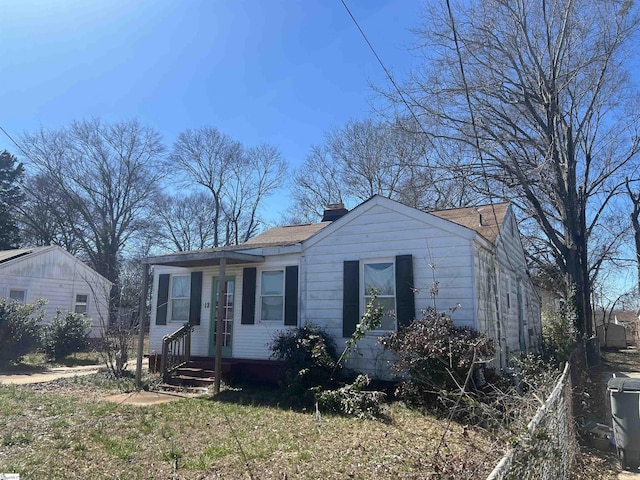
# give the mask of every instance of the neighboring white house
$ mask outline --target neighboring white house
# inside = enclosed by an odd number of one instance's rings
[[[153,293],[150,326],[150,352],[161,352],[162,338],[188,322],[193,326],[191,355],[203,357],[214,356],[215,300],[221,267],[225,277],[223,356],[235,359],[269,360],[269,345],[278,331],[310,323],[321,326],[333,337],[341,350],[353,332],[364,310],[369,288],[376,287],[380,301],[396,314],[385,317],[381,330],[369,333],[358,345],[359,353],[349,356],[349,366],[379,377],[388,376],[388,355],[378,342],[378,337],[408,323],[430,305],[449,312],[456,325],[472,327],[493,337],[499,346],[495,364],[505,366],[515,352],[539,348],[541,340],[540,302],[528,273],[518,228],[511,208],[507,203],[427,213],[380,196],[375,196],[348,212],[341,206],[326,210],[322,223],[273,228],[238,246],[178,253],[147,258],[144,262],[153,266]],[[437,282],[437,295],[433,296],[434,282]]]
[[[59,246],[49,246],[0,251],[0,298],[8,298],[24,303],[33,303],[41,298],[47,301],[44,307],[45,314],[43,323],[48,323],[55,317],[56,309],[85,314],[92,320],[92,336],[100,336],[100,326],[108,320],[108,301],[111,285],[109,281]]]

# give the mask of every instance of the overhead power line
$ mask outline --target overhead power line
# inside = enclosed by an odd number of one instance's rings
[[[21,145],[20,146],[9,133],[1,126],[0,127],[0,131],[2,131],[9,139],[25,156],[31,160],[31,159],[28,153],[23,149]]]
[[[403,92],[397,84],[390,72],[385,65],[352,13],[344,0],[340,0],[342,4],[373,54],[398,94],[402,102],[406,107],[415,121],[422,133],[429,138],[429,134],[424,130],[417,116],[410,105],[407,101]]]

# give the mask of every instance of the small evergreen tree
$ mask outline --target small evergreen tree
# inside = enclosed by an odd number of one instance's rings
[[[16,248],[20,245],[20,237],[16,217],[16,208],[22,204],[24,196],[20,185],[24,176],[24,168],[22,164],[17,162],[17,158],[6,151],[0,152],[0,250],[4,250]]]

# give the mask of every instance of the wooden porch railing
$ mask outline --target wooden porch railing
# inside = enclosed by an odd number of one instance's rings
[[[167,382],[172,373],[180,367],[186,364],[190,358],[190,350],[192,326],[187,323],[174,332],[163,337],[162,344],[161,371],[163,382]]]

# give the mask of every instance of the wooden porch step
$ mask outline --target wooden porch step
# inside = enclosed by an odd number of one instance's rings
[[[194,377],[205,378],[209,378],[213,379],[215,375],[214,370],[207,369],[190,365],[188,364],[187,366],[181,367],[176,370],[176,375],[181,376],[179,375]]]
[[[163,384],[158,385],[158,389],[165,391],[181,392],[185,392],[197,394],[202,394],[207,393],[208,390],[204,387],[190,386],[186,386],[174,385],[166,383],[161,383]]]
[[[174,375],[169,379],[169,383],[179,386],[205,387],[209,387],[209,386],[214,384],[214,378],[205,378],[196,376],[182,375]]]

